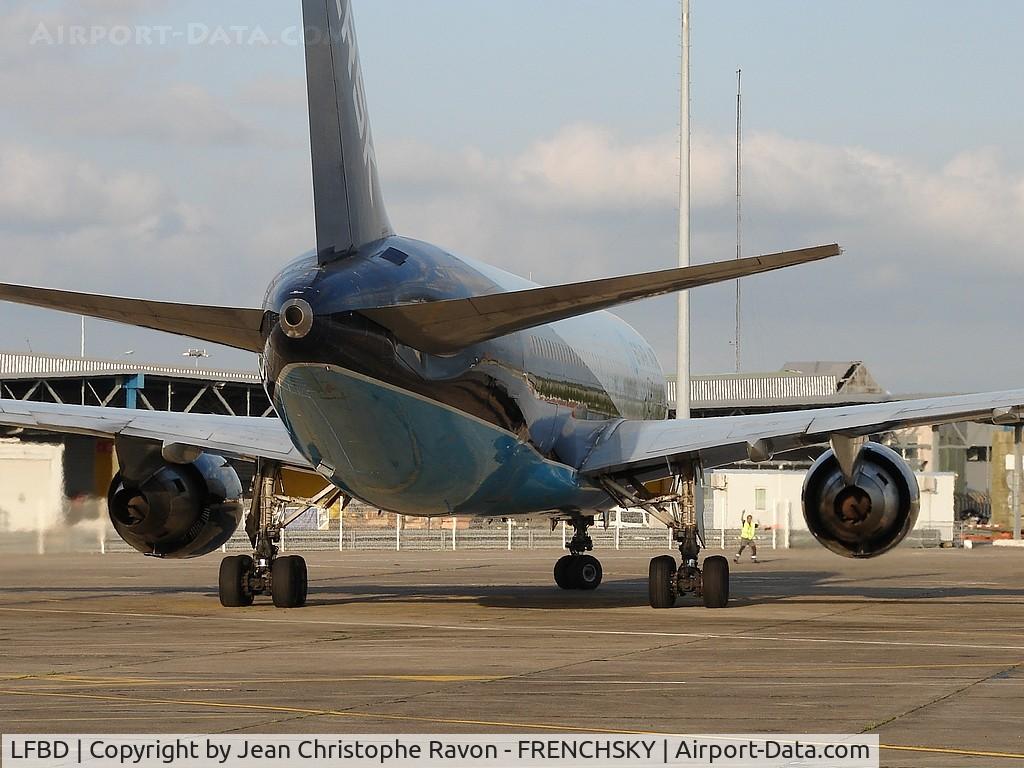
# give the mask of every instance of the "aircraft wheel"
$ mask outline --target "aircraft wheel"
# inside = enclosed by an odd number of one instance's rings
[[[598,559],[589,555],[581,555],[573,558],[570,569],[570,577],[574,583],[575,588],[588,591],[596,589],[601,583],[603,576],[603,569]]]
[[[299,601],[297,607],[305,607],[308,595],[308,571],[307,564],[304,558],[297,556],[293,556],[300,580],[299,597]]]
[[[253,569],[253,559],[247,555],[225,557],[221,562],[219,574],[219,597],[222,607],[243,607],[252,605],[254,598],[253,594],[248,588],[248,581]]]
[[[676,601],[676,592],[674,588],[674,582],[677,569],[675,559],[667,555],[652,558],[649,567],[649,603],[652,608],[661,609],[673,608]]]
[[[702,589],[704,606],[708,608],[725,608],[729,598],[729,566],[727,558],[720,556],[711,556],[704,560],[702,571]]]
[[[271,568],[271,591],[274,606],[281,608],[293,608],[305,606],[308,588],[308,576],[306,564],[303,558],[296,556],[276,557]]]
[[[573,557],[570,555],[565,555],[557,560],[554,567],[554,578],[556,583],[560,588],[565,590],[574,589],[575,587],[570,574]]]

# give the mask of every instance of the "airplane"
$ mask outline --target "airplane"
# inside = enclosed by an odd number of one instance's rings
[[[722,555],[706,556],[698,501],[703,470],[744,459],[761,460],[804,446],[830,444],[806,475],[801,502],[808,526],[819,542],[840,556],[875,558],[899,544],[915,524],[920,494],[914,475],[899,455],[869,438],[891,429],[965,421],[1016,424],[1024,415],[1024,390],[792,412],[700,419],[669,419],[665,377],[653,350],[639,333],[607,310],[622,304],[836,256],[842,250],[835,244],[689,267],[544,287],[491,266],[397,234],[386,212],[371,134],[351,0],[302,0],[314,193],[316,249],[287,265],[269,286],[262,307],[218,307],[154,301],[0,284],[0,299],[153,329],[257,353],[265,386],[280,418],[223,417],[0,400],[0,425],[56,433],[85,434],[113,440],[120,468],[107,494],[111,523],[125,541],[148,556],[173,559],[203,556],[220,548],[244,522],[254,554],[226,557],[220,565],[218,593],[224,607],[245,607],[267,594],[278,608],[305,606],[309,583],[304,558],[280,554],[281,531],[293,521],[281,481],[286,468],[320,474],[326,490],[304,503],[321,509],[356,498],[382,510],[413,516],[504,518],[542,514],[571,524],[574,533],[552,574],[559,588],[595,590],[604,576],[588,532],[597,518],[616,506],[640,507],[672,530],[681,555],[653,557],[647,580],[650,606],[669,609],[683,596],[699,597],[707,608],[725,608],[729,599],[729,565]],[[241,482],[229,459],[256,464],[248,512]]]

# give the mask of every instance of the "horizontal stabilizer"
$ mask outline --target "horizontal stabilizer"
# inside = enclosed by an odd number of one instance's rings
[[[264,312],[256,309],[213,307],[104,296],[6,284],[0,284],[0,300],[56,310],[165,332],[255,352],[262,352],[264,346],[261,334]]]
[[[840,247],[836,244],[669,270],[460,299],[420,303],[360,310],[370,319],[393,332],[398,339],[412,347],[434,354],[450,353],[471,345],[521,330],[643,299],[748,276],[835,256],[841,253]]]

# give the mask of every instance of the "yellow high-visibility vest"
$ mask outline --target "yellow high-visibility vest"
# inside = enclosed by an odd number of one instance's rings
[[[754,539],[755,535],[755,523],[749,522],[744,521],[742,525],[741,534],[741,538],[748,539]]]

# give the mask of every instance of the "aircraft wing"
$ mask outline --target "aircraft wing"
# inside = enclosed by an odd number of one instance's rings
[[[834,436],[860,437],[896,429],[968,421],[1010,424],[1024,418],[1024,390],[964,395],[809,410],[686,420],[642,421],[622,421],[603,432],[579,470],[589,476],[623,473],[642,476],[646,479],[669,476],[668,464],[677,460],[699,457],[705,467],[719,466],[755,455],[773,455],[804,446],[820,444]]]
[[[149,440],[168,446],[195,448],[226,457],[249,460],[266,459],[299,469],[310,470],[309,464],[294,447],[282,422],[276,418],[242,417],[178,413],[27,402],[0,399],[0,425],[63,434],[76,434],[105,438],[128,437]]]

